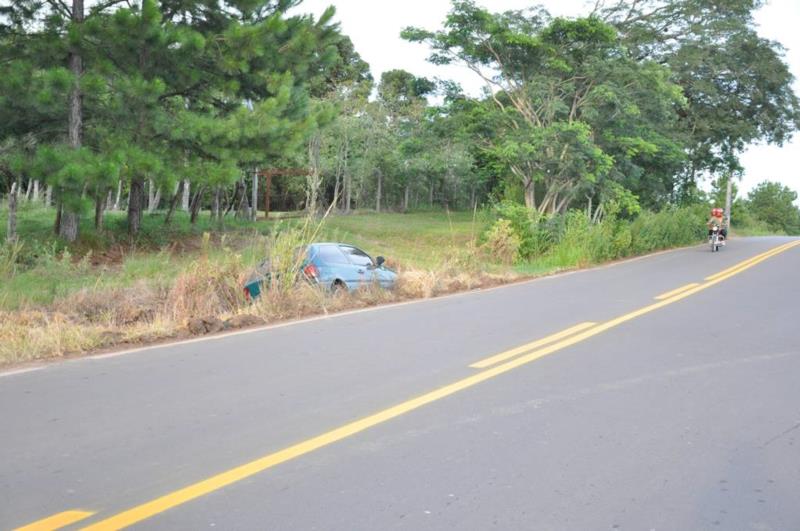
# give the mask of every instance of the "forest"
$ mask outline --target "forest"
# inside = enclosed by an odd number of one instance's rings
[[[507,199],[544,216],[580,209],[596,222],[607,215],[635,216],[642,208],[652,210],[709,201],[699,185],[710,180],[721,183],[742,174],[738,156],[753,142],[783,144],[799,125],[800,109],[780,44],[759,37],[752,19],[759,0],[727,0],[725,10],[708,0],[599,2],[585,18],[565,19],[551,16],[541,7],[495,14],[468,0],[456,0],[440,29],[406,28],[403,38],[430,46],[433,64],[464,64],[486,83],[482,97],[469,97],[452,81],[420,78],[400,69],[384,72],[377,81],[336,22],[333,7],[318,18],[303,14],[298,0],[108,0],[84,6],[83,0],[13,0],[0,9],[0,194],[53,207],[53,231],[66,241],[78,240],[80,220],[89,217],[100,230],[106,211],[125,210],[129,235],[138,235],[144,214],[165,210],[164,224],[170,224],[176,209],[218,220],[226,216],[256,220],[258,212],[325,209],[391,211],[438,208],[472,211]],[[799,229],[790,211],[782,230]],[[768,201],[775,202],[793,191],[778,189]]]

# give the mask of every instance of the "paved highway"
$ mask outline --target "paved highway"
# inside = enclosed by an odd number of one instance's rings
[[[381,530],[385,529],[666,530],[707,529],[800,530],[800,311],[800,241],[784,238],[734,239],[724,251],[713,254],[704,246],[664,253],[616,265],[483,291],[345,314],[204,340],[51,364],[32,371],[0,374],[0,529],[170,529]]]

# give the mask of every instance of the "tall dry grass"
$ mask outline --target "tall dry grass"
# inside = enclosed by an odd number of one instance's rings
[[[190,320],[199,318],[229,322],[236,316],[252,316],[269,323],[419,298],[428,298],[463,290],[494,285],[513,280],[511,276],[491,275],[479,267],[482,259],[475,245],[450,250],[439,267],[423,270],[397,263],[399,278],[394,290],[386,290],[371,285],[354,293],[330,293],[296,277],[296,249],[315,236],[317,229],[312,224],[278,230],[268,237],[254,239],[249,245],[269,252],[270,271],[278,280],[255,301],[247,301],[242,287],[253,270],[253,263],[240,252],[213,252],[213,245],[207,242],[197,259],[186,266],[169,285],[158,285],[141,282],[129,287],[110,287],[97,286],[76,291],[36,311],[0,312],[0,365],[72,355],[125,345],[132,345],[191,335],[187,326]],[[258,251],[250,250],[249,255],[257,255]]]

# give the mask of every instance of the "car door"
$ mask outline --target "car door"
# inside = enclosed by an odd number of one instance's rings
[[[336,244],[317,244],[315,247],[315,255],[313,261],[320,271],[320,281],[326,288],[330,288],[333,282],[340,279],[353,288],[357,287],[360,280],[354,267]]]
[[[363,286],[373,282],[375,275],[375,267],[371,257],[363,251],[355,247],[346,245],[340,245],[340,248],[354,268],[354,274],[358,277],[358,286]]]

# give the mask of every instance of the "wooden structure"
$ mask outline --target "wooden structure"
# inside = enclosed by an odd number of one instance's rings
[[[270,168],[268,169],[261,169],[256,172],[257,177],[265,177],[264,188],[264,201],[265,219],[269,220],[270,206],[270,194],[272,179],[275,176],[304,176],[309,175],[310,171],[308,168]],[[257,205],[252,206],[257,210]]]

